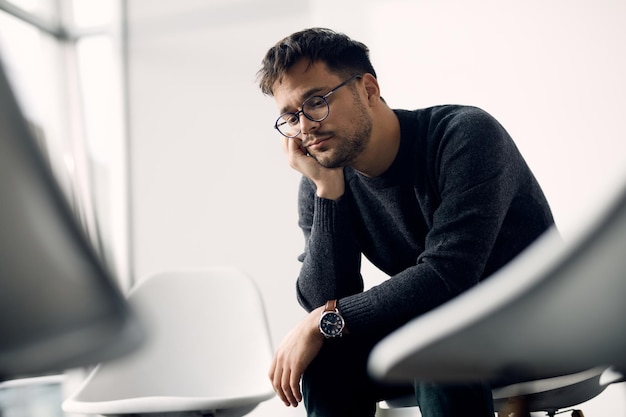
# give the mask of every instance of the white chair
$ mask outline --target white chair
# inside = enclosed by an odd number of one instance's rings
[[[73,207],[68,201],[52,168],[45,147],[41,147],[21,110],[6,73],[0,50],[0,362],[0,381],[45,375],[71,368],[90,365],[128,353],[142,342],[141,332],[135,320],[126,307],[124,296],[119,290],[114,275],[93,245]]]
[[[626,314],[626,176],[616,191],[594,215],[589,217],[574,237],[563,242],[555,229],[550,230],[528,249],[499,271],[479,285],[429,313],[410,322],[387,337],[374,348],[369,360],[369,370],[374,377],[389,381],[410,381],[417,379],[436,381],[460,381],[487,380],[498,386],[569,376],[574,377],[591,369],[612,367],[623,374],[626,370],[626,335],[622,321]],[[519,384],[514,395],[529,399],[535,392]],[[584,384],[584,393],[593,388],[593,377]],[[581,402],[587,399],[584,394],[580,396]]]
[[[131,292],[127,300],[147,329],[148,340],[140,349],[128,356],[98,365],[77,392],[63,402],[63,411],[70,413],[114,415],[149,415],[153,417],[164,414],[228,417],[242,416],[250,412],[261,402],[273,397],[274,393],[267,375],[273,353],[262,298],[252,280],[238,269],[227,267],[218,267],[209,269],[173,272],[156,274],[142,281]]]
[[[507,416],[511,413],[515,413],[516,417],[522,417],[531,413],[537,413],[542,412],[551,417],[569,410],[572,412],[572,417],[580,417],[584,415],[577,406],[595,397],[604,391],[610,384],[623,381],[623,376],[610,368],[598,367],[574,374],[499,387],[493,390],[494,408],[500,415]],[[376,417],[418,417],[420,413],[414,396],[406,396],[379,402]]]

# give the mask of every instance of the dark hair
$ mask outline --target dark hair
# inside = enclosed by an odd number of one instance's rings
[[[262,92],[267,95],[273,95],[272,89],[276,81],[281,80],[284,75],[291,67],[302,59],[307,59],[311,64],[320,61],[325,63],[330,70],[346,77],[358,74],[369,73],[377,77],[369,58],[369,49],[363,43],[353,40],[344,34],[335,32],[325,28],[310,28],[295,33],[281,40],[268,50],[262,62],[262,67],[257,73],[257,78]]]

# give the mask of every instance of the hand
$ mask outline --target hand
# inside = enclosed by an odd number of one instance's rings
[[[276,350],[269,372],[269,377],[276,392],[285,405],[297,407],[298,403],[302,401],[302,396],[300,388],[300,382],[302,375],[311,362],[318,354],[324,342],[324,338],[318,328],[319,319],[324,306],[313,311],[292,330],[288,334]]]
[[[317,196],[325,198],[335,200],[342,196],[345,190],[343,168],[327,168],[320,165],[314,157],[310,156],[302,144],[302,140],[298,137],[293,138],[283,138],[284,149],[291,167],[313,181],[317,189]]]

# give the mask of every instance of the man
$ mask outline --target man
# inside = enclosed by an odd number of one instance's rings
[[[262,93],[273,96],[281,114],[274,127],[282,134],[289,165],[303,175],[299,191],[299,224],[305,236],[304,252],[298,259],[303,263],[296,285],[298,301],[310,313],[286,337],[278,347],[269,374],[278,396],[289,407],[303,400],[309,416],[374,416],[376,401],[405,393],[408,387],[387,386],[372,380],[365,371],[369,352],[380,339],[408,321],[444,303],[484,279],[514,257],[554,223],[544,195],[509,135],[497,121],[480,109],[463,106],[440,106],[412,111],[392,110],[382,98],[367,46],[328,29],[314,28],[292,34],[268,50],[258,74]],[[440,385],[417,381],[410,390],[415,392],[423,417],[493,416],[492,394],[487,384]],[[365,292],[360,271],[362,254],[391,278]]]

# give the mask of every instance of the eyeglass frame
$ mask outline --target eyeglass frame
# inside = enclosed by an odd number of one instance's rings
[[[298,119],[298,125],[301,125],[300,120],[300,116],[301,114],[311,121],[316,122],[320,122],[326,119],[330,114],[330,105],[326,99],[339,89],[355,79],[361,79],[364,74],[357,74],[352,76],[335,87],[330,90],[329,92],[322,96],[317,95],[309,97],[303,102],[300,110],[293,112],[286,112],[281,114],[277,119],[273,127],[283,136],[289,138],[294,138],[300,135],[302,131],[301,126],[295,135],[288,135],[282,132],[279,127],[279,122],[283,119],[285,115],[292,115]],[[315,99],[322,99],[326,105],[327,111],[326,115],[322,118],[316,119],[312,117],[304,111],[305,104],[309,101]]]

